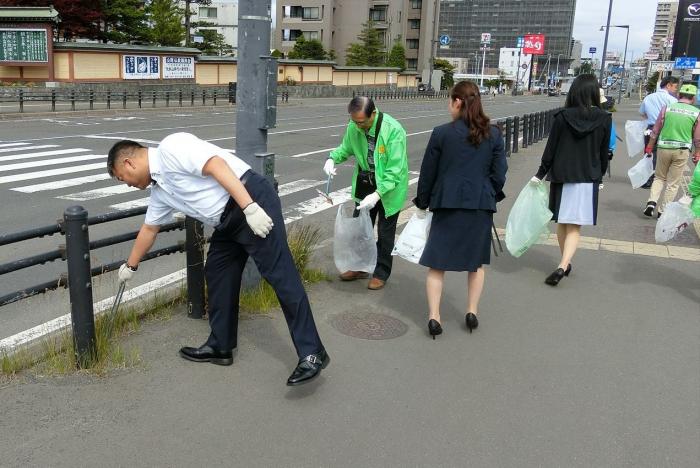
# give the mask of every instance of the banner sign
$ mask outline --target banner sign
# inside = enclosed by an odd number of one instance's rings
[[[195,77],[195,72],[194,57],[170,56],[165,56],[163,59],[163,79],[190,79]]]
[[[160,57],[155,56],[123,55],[123,79],[160,79]]]
[[[484,44],[490,44],[491,40],[491,33],[482,33],[481,36],[481,43]]]
[[[524,44],[523,53],[527,54],[540,55],[544,55],[545,45],[545,36],[540,34],[535,35],[524,35]]]
[[[700,56],[700,0],[680,0],[678,3],[678,10],[675,29],[673,36],[673,42],[668,45],[673,47],[672,52],[672,58],[685,56],[692,57],[696,57]]]
[[[696,67],[697,59],[696,57],[679,57],[675,59],[674,69],[693,69]]]
[[[47,31],[44,29],[6,29],[4,28],[0,30],[0,62],[4,61],[15,62],[48,62],[48,44]]]

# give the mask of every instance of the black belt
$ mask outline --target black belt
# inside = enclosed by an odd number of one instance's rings
[[[229,196],[229,199],[220,217],[220,223],[224,221],[224,220],[230,213],[234,209],[238,207],[238,205],[233,197]],[[252,169],[246,171],[239,179],[244,186],[250,178],[255,174]]]

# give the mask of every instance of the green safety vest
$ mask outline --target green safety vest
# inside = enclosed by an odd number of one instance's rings
[[[674,149],[685,148],[689,149],[692,147],[693,131],[695,125],[700,115],[700,110],[691,104],[679,103],[675,103],[666,108],[663,127],[660,134],[657,147],[665,149]]]

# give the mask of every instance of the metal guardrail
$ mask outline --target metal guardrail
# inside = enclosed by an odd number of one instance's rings
[[[375,101],[382,100],[412,100],[435,99],[444,99],[449,97],[449,90],[431,91],[422,91],[422,92],[412,88],[398,88],[394,89],[388,88],[368,88],[370,89],[357,90],[353,90],[352,97],[361,96],[367,96]]]
[[[92,267],[90,259],[90,251],[136,239],[138,232],[129,232],[93,241],[89,241],[89,226],[144,215],[148,208],[144,207],[104,214],[89,218],[86,210],[80,206],[72,206],[65,210],[63,218],[52,225],[35,228],[20,232],[0,235],[0,247],[55,234],[65,235],[65,244],[60,244],[58,249],[0,264],[0,276],[34,266],[59,260],[67,262],[67,271],[55,279],[0,296],[0,307],[62,287],[69,289],[73,337],[75,345],[76,361],[79,365],[87,365],[95,356],[95,336],[91,278],[116,270],[123,264],[123,260]],[[160,233],[185,229],[185,241],[149,252],[141,261],[146,261],[178,252],[186,252],[187,267],[188,315],[193,318],[201,318],[204,314],[204,262],[203,247],[206,241],[202,223],[190,218],[161,226]]]

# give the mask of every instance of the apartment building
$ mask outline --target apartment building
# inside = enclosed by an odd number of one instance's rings
[[[203,26],[196,29],[212,29],[223,35],[226,43],[232,46],[234,53],[237,49],[238,21],[238,0],[213,0],[209,5],[200,5],[196,3],[192,3],[190,8],[192,12],[190,22],[203,22],[212,23],[212,26]],[[184,8],[185,2],[181,0],[180,5]]]
[[[677,0],[673,1],[661,0],[657,4],[654,28],[651,40],[651,45],[649,51],[650,54],[658,54],[659,59],[665,60],[670,56],[673,43],[674,31],[676,24],[679,4]]]
[[[335,50],[338,64],[345,65],[346,50],[350,43],[356,42],[364,23],[371,19],[380,33],[381,39],[388,51],[397,39],[401,41],[406,49],[407,69],[421,71],[429,67],[431,36],[434,32],[434,16],[439,0],[278,0],[276,10],[276,30],[273,46],[286,54],[292,49],[297,38],[302,35],[306,38],[319,40],[327,50]]]

